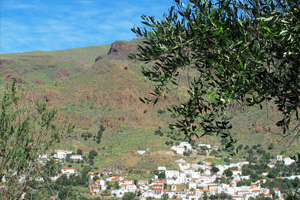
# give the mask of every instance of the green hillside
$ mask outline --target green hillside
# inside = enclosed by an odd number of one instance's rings
[[[39,51],[13,54],[2,54],[0,60],[0,88],[7,81],[11,81],[16,77],[18,82],[25,88],[33,94],[33,99],[41,99],[48,103],[49,107],[58,107],[57,122],[61,124],[66,121],[74,121],[78,123],[74,135],[64,135],[61,141],[55,148],[60,149],[70,149],[74,151],[80,148],[85,152],[93,150],[101,152],[95,161],[95,165],[107,168],[111,166],[123,167],[154,166],[167,159],[165,155],[155,157],[159,160],[146,165],[147,161],[135,155],[136,150],[150,148],[149,160],[155,160],[153,153],[157,151],[170,149],[164,142],[172,140],[167,137],[167,123],[173,120],[166,110],[171,103],[184,101],[188,86],[187,81],[187,75],[183,75],[181,79],[181,86],[163,99],[155,106],[142,104],[139,99],[151,91],[151,84],[140,73],[143,63],[127,58],[128,53],[136,51],[137,44],[141,44],[141,40],[133,40],[128,42],[118,41],[110,45],[103,45],[48,52]],[[280,137],[274,134],[280,131],[275,128],[274,123],[278,117],[275,106],[270,102],[261,111],[259,107],[248,107],[237,104],[231,105],[228,115],[232,120],[234,127],[233,131],[238,139],[238,144],[244,144],[255,145],[259,143],[267,150],[271,142],[277,144]],[[277,148],[268,150],[271,154],[280,154],[284,148],[286,155],[293,152],[298,142],[289,143],[278,143]],[[220,146],[220,138],[213,136],[206,136],[195,140]],[[101,124],[106,128],[100,144],[96,142],[97,133]],[[161,137],[153,133],[159,129],[165,134]],[[286,148],[285,144],[288,144],[290,148]],[[189,75],[193,76],[192,70]]]

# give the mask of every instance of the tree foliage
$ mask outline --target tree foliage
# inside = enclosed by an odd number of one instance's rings
[[[136,196],[136,194],[132,192],[127,192],[125,193],[124,194],[124,195],[122,199],[125,200],[133,200]]]
[[[154,83],[154,90],[151,94],[152,98],[141,98],[142,102],[156,104],[160,98],[178,88],[178,84],[183,84],[179,78],[186,74],[189,88],[187,92],[189,99],[168,109],[177,120],[169,124],[169,128],[179,130],[184,133],[187,138],[213,133],[222,137],[226,137],[230,140],[225,146],[230,146],[236,142],[231,133],[230,117],[226,116],[229,104],[236,102],[250,106],[259,105],[262,109],[262,102],[273,101],[283,117],[275,124],[282,129],[281,136],[290,136],[294,139],[299,137],[299,118],[298,111],[300,104],[300,58],[299,54],[300,48],[300,23],[299,0],[277,0],[273,1],[257,0],[238,1],[234,0],[188,0],[184,2],[175,0],[175,4],[163,18],[159,20],[152,16],[142,16],[143,22],[149,29],[136,27],[131,30],[139,37],[143,37],[145,46],[139,46],[139,53],[129,55],[130,58],[148,62],[152,67],[144,66],[141,71],[145,77]]]
[[[43,153],[59,141],[62,131],[58,129],[54,122],[57,111],[57,109],[48,109],[46,104],[40,101],[32,102],[27,102],[27,95],[31,95],[27,92],[21,92],[20,95],[14,81],[11,87],[7,84],[5,89],[2,94],[0,117],[0,181],[4,179],[4,188],[2,193],[0,193],[0,197],[4,199],[18,199],[22,197],[23,192],[33,192],[29,190],[37,178],[44,178],[44,180],[56,172],[56,168],[51,167],[51,163],[43,167],[43,165],[38,159],[39,155]],[[67,133],[71,133],[74,127],[72,124],[65,128]],[[22,91],[22,87],[18,88]]]
[[[96,141],[99,145],[101,142],[102,137],[104,130],[105,132],[105,127],[101,124],[99,128],[99,130],[97,134],[97,138],[96,136],[97,140]]]

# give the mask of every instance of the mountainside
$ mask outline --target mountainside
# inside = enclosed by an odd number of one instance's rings
[[[37,51],[33,52],[0,55],[0,87],[4,85],[6,81],[12,81],[15,77],[17,82],[33,94],[26,100],[33,101],[37,99],[41,99],[48,103],[49,107],[55,106],[59,109],[57,120],[60,124],[65,121],[74,121],[78,123],[75,133],[70,136],[64,136],[61,142],[56,148],[75,150],[79,148],[85,151],[89,151],[93,149],[104,152],[95,163],[104,167],[115,165],[135,167],[134,165],[143,166],[140,159],[130,162],[121,155],[126,155],[130,158],[135,156],[130,152],[140,149],[150,148],[149,160],[156,158],[162,161],[166,159],[166,155],[162,152],[161,157],[152,155],[154,151],[170,149],[164,142],[171,140],[164,134],[163,138],[153,134],[161,128],[162,132],[166,132],[167,122],[173,121],[166,109],[171,103],[184,101],[187,85],[184,84],[170,95],[163,99],[156,106],[142,104],[138,98],[148,94],[151,89],[149,81],[144,78],[140,72],[142,63],[138,61],[128,59],[127,54],[136,51],[137,45],[141,44],[141,40],[136,39],[128,42],[117,41],[110,45],[103,45],[65,50],[48,52]],[[259,143],[266,149],[270,143],[275,143],[280,137],[270,133],[280,131],[275,126],[275,122],[279,119],[274,106],[270,101],[261,111],[258,107],[249,108],[238,104],[230,105],[229,116],[232,120],[238,143],[246,143],[252,145]],[[220,138],[213,136],[206,136],[197,140],[206,143],[219,144]],[[97,144],[95,139],[101,123],[106,127],[101,143]],[[279,154],[286,145],[279,145],[272,153]],[[92,133],[92,137],[86,137],[87,133]],[[293,142],[290,147],[299,143]],[[183,76],[182,81],[188,80]]]

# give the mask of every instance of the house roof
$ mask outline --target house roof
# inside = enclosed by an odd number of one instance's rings
[[[162,191],[164,189],[160,188],[153,188],[154,191]]]

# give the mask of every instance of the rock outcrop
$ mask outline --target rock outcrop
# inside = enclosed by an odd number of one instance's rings
[[[96,63],[97,61],[102,59],[103,57],[101,56],[102,55],[98,56],[95,60]]]
[[[132,45],[124,43],[126,42],[121,41],[118,41],[114,42],[111,46],[110,51],[109,49],[108,55],[125,55],[125,54],[127,55],[130,51],[135,50],[136,50],[138,46],[136,45]]]
[[[70,75],[72,75],[66,70],[65,69],[61,70],[57,75],[56,73],[55,77],[60,78],[66,77]]]
[[[5,81],[13,81],[14,79],[15,78],[16,78],[16,83],[21,83],[19,84],[23,83],[21,84],[26,84],[26,81],[25,81],[19,77],[14,77],[16,76],[14,75],[10,75],[12,74],[6,76]]]

